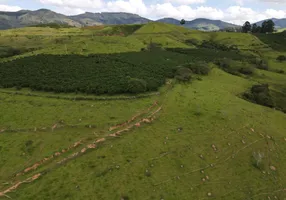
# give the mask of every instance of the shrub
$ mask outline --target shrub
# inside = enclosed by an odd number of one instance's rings
[[[23,50],[10,47],[1,47],[0,45],[0,58],[11,57],[17,55],[19,55],[23,52],[25,51]]]
[[[239,72],[246,75],[252,75],[254,72],[253,68],[248,66],[245,66],[240,68],[239,67],[238,72]]]
[[[191,75],[192,71],[188,68],[184,67],[180,67],[177,71],[175,77],[178,81],[189,81],[191,79]]]
[[[200,46],[200,47],[205,48],[214,49],[224,51],[237,51],[238,49],[238,47],[234,45],[229,46],[223,45],[225,44],[220,44],[213,41],[208,41],[204,40]]]
[[[226,59],[222,59],[215,61],[216,66],[217,65],[223,70],[231,74],[240,76],[241,74],[250,75],[254,73],[254,71],[253,67],[248,64],[247,64],[240,62],[235,61],[228,59],[224,58]]]
[[[131,78],[128,82],[128,92],[133,93],[138,93],[145,92],[147,88],[147,84],[145,80],[135,78]]]
[[[282,55],[279,55],[276,60],[281,62],[286,61],[286,56]]]
[[[196,74],[203,75],[208,75],[209,71],[210,71],[210,69],[207,63],[205,62],[196,62],[198,63],[193,63],[189,65],[188,66],[189,70],[190,68],[192,72]]]
[[[236,70],[236,69],[231,66],[232,62],[232,60],[230,59],[223,58],[225,59],[220,59],[215,61],[214,63],[217,65],[223,70],[228,73],[235,75],[239,75],[239,74]]]
[[[189,45],[195,45],[196,46],[200,44],[199,40],[195,39],[188,39],[190,40],[186,40],[185,43]]]
[[[268,62],[267,61],[260,58],[255,58],[251,60],[250,63],[255,64],[258,69],[265,70],[269,70]]]
[[[270,94],[270,92],[268,84],[263,84],[259,85],[255,85],[251,87],[250,93],[246,93],[242,96],[246,99],[252,102],[256,103],[260,105],[262,105],[273,108],[274,106],[274,104],[272,98]]]
[[[283,74],[286,73],[283,71],[285,70],[277,69],[273,71],[277,73]]]

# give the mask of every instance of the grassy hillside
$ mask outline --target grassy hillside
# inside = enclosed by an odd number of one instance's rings
[[[253,200],[285,198],[286,173],[285,146],[286,114],[282,112],[286,107],[286,73],[285,62],[275,59],[280,55],[286,55],[283,45],[273,46],[276,34],[263,36],[238,33],[208,33],[190,30],[172,25],[151,22],[145,25],[123,26],[104,26],[85,28],[55,28],[34,27],[1,31],[0,88],[0,146],[0,199],[95,199],[226,199],[249,199]],[[136,94],[124,94],[125,90],[139,88]],[[263,91],[254,91],[253,85],[264,86]],[[253,95],[253,99],[245,99],[245,93]],[[269,107],[262,105],[271,101],[273,106]],[[116,94],[105,92],[116,89]]]

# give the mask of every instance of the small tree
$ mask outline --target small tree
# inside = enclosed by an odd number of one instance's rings
[[[249,21],[246,21],[242,27],[242,32],[247,33],[251,31],[251,25]]]
[[[184,25],[186,22],[183,18],[180,22],[181,25]]]
[[[255,22],[252,26],[252,28],[251,32],[253,33],[257,33],[257,31],[258,27],[256,23]]]
[[[273,33],[275,29],[275,22],[274,24],[273,20],[267,20],[262,23],[261,33]]]

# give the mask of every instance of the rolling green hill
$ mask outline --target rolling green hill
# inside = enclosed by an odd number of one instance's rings
[[[146,24],[134,25],[105,25],[81,28],[28,27],[0,31],[0,160],[0,199],[15,199],[19,200],[50,199],[58,200],[67,199],[85,200],[102,199],[163,199],[167,200],[186,199],[216,199],[220,200],[239,199],[259,200],[266,199],[284,199],[286,182],[285,137],[286,123],[286,76],[285,60],[278,61],[277,56],[286,55],[285,45],[274,41],[282,39],[284,33],[259,35],[221,32],[203,32],[165,23],[151,22]]]

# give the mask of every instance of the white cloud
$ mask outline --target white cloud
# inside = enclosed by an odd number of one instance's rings
[[[41,3],[47,5],[52,5],[62,7],[79,8],[91,9],[100,8],[104,6],[104,2],[101,0],[84,0],[86,1],[80,0],[40,0]]]
[[[130,0],[126,1],[122,0],[118,0],[116,1],[111,1],[107,2],[105,7],[104,9],[105,11],[114,12],[126,12],[139,14],[143,15],[147,15],[148,11],[148,9],[142,0]]]
[[[186,5],[195,4],[201,4],[206,2],[206,0],[166,0],[164,1],[173,3]]]
[[[216,19],[225,21],[236,24],[241,25],[246,21],[250,21],[252,23],[262,20],[274,17],[277,18],[282,18],[286,17],[286,10],[281,10],[269,9],[262,11],[256,11],[251,8],[240,6],[231,6],[224,10],[211,7],[204,6],[192,7],[188,5],[192,2],[195,3],[203,2],[205,0],[163,0],[163,2],[155,4],[147,5],[141,0],[110,0],[106,1],[102,0],[85,0],[87,1],[79,0],[38,0],[47,5],[53,5],[57,7],[59,12],[70,15],[82,13],[86,11],[93,12],[125,12],[134,13],[150,19],[157,19],[167,17],[190,20],[197,18],[203,18]],[[245,1],[255,1],[253,0],[234,0],[241,4]],[[186,1],[185,3],[177,5],[171,2],[178,2],[180,1]]]
[[[269,19],[270,18],[285,18],[286,16],[286,11],[281,10],[267,9],[266,12],[265,12]]]
[[[21,10],[21,7],[16,6],[2,5],[0,3],[0,11],[17,11]]]

